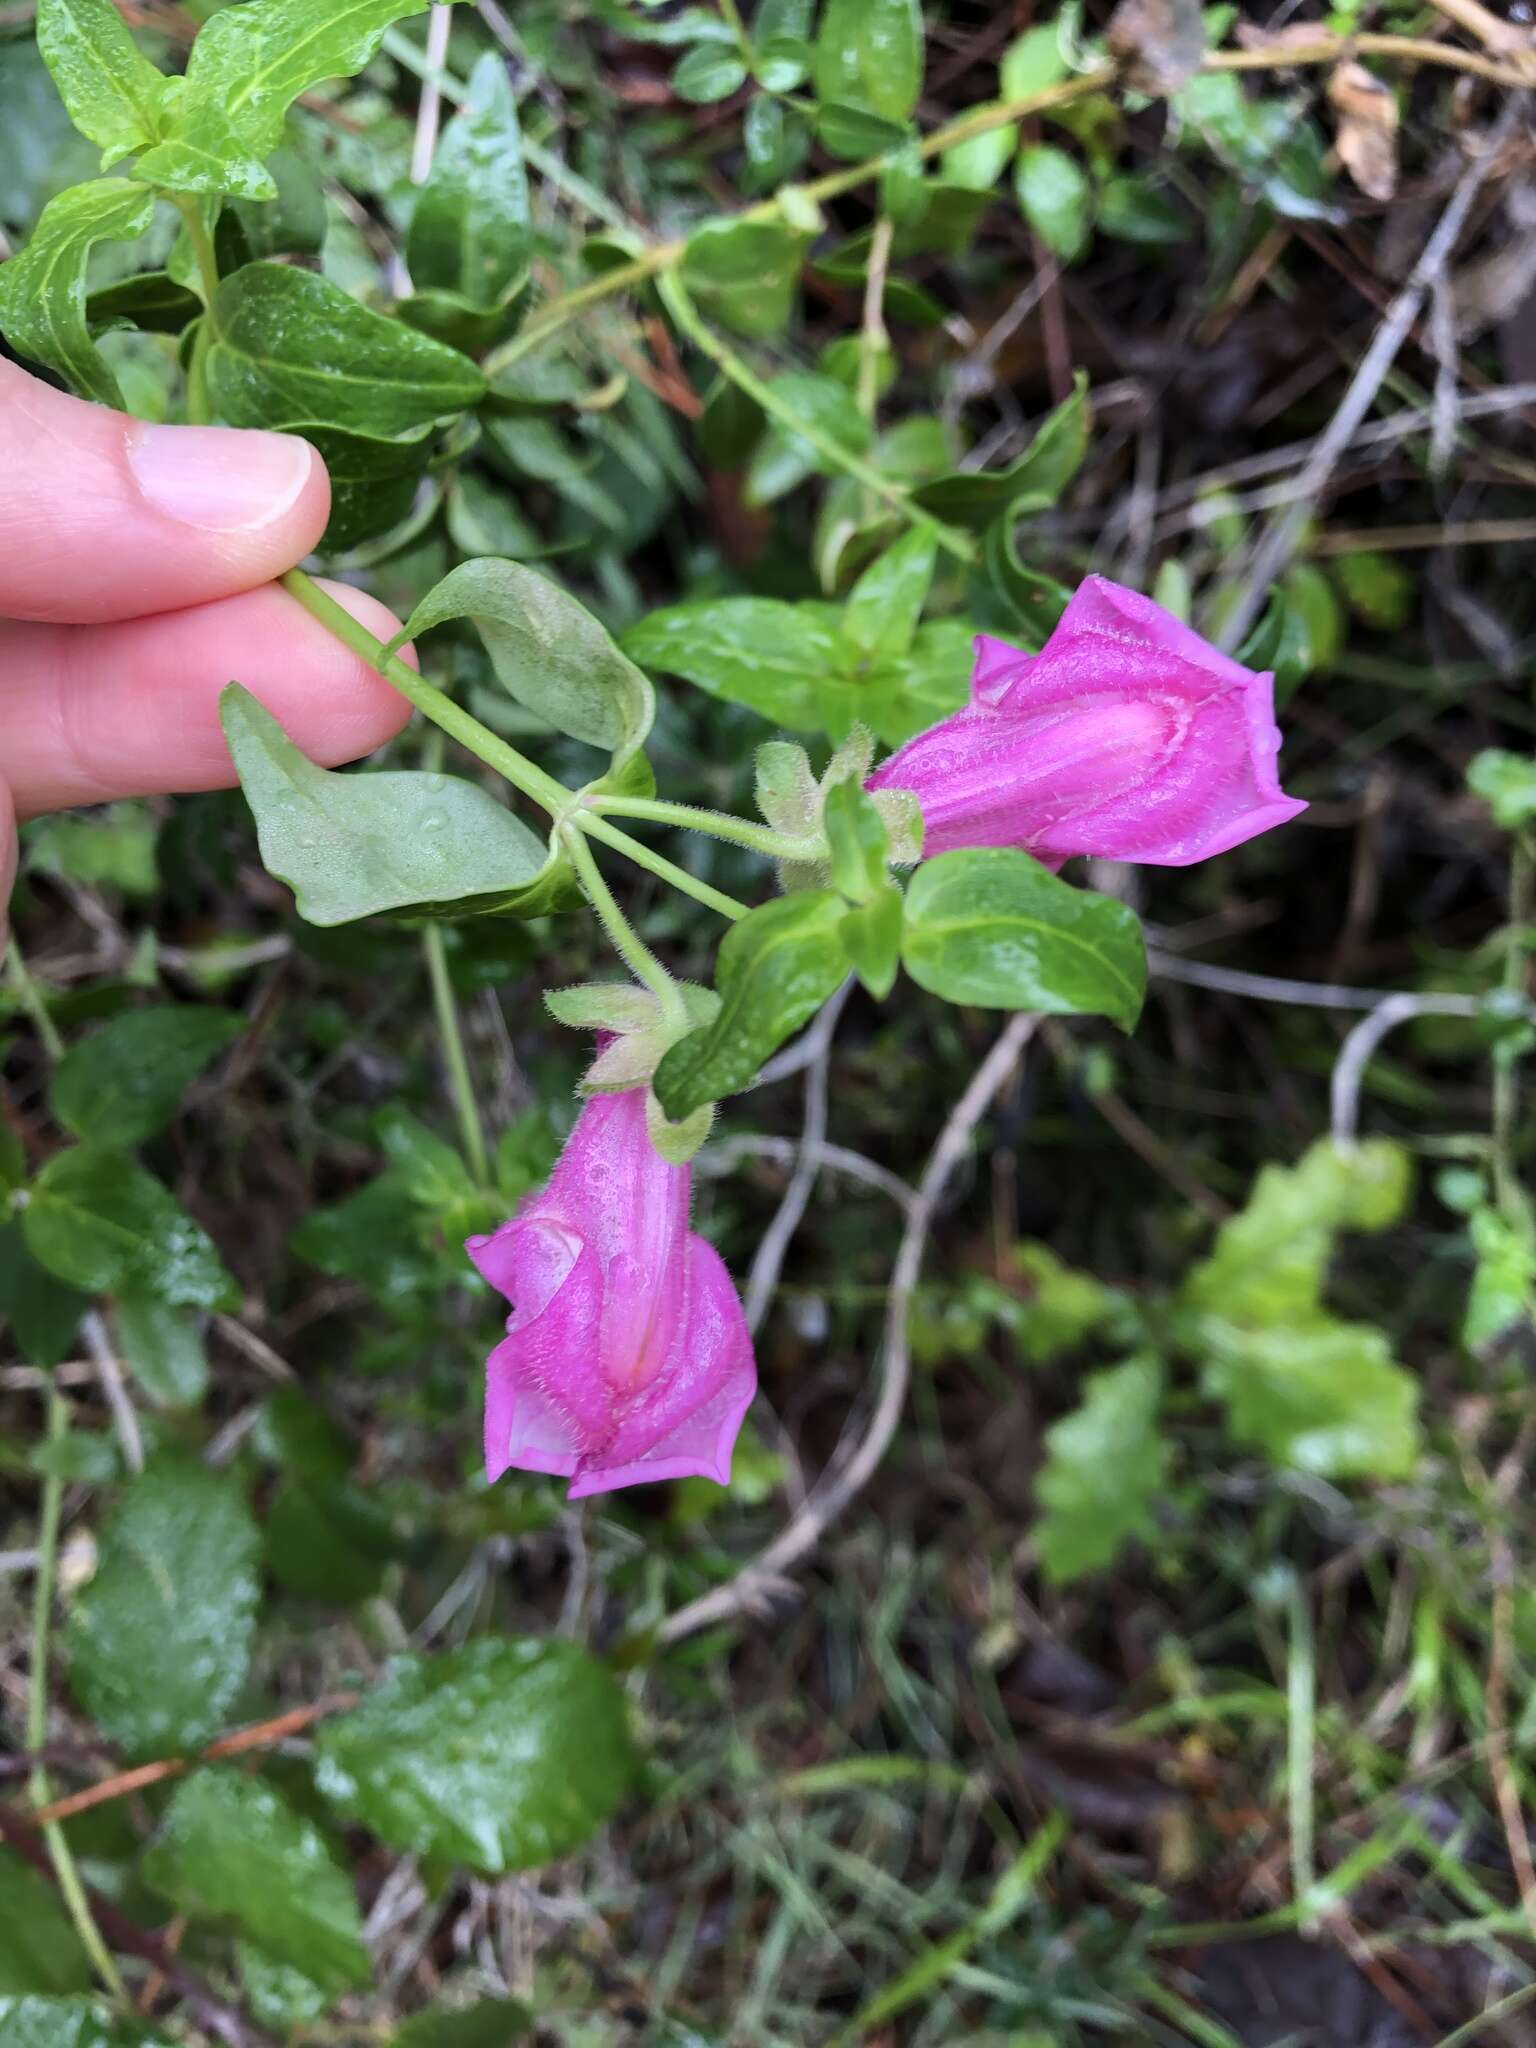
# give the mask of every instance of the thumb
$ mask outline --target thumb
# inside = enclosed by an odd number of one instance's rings
[[[0,778],[0,963],[2,963],[9,943],[8,908],[16,873],[17,859],[17,845],[13,802],[8,785]]]
[[[324,464],[309,443],[290,435],[219,428],[152,425],[52,390],[14,365],[0,362],[0,617],[73,624],[113,621],[181,609],[255,588],[295,566],[317,543],[329,518],[330,490]]]

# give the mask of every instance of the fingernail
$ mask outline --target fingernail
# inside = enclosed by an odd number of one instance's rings
[[[215,532],[253,530],[273,524],[289,511],[309,481],[315,454],[306,442],[292,435],[216,428],[145,426],[128,445],[128,462],[142,494],[158,511],[185,525]]]

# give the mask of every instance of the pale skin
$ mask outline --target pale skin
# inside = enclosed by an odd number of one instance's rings
[[[217,428],[157,427],[62,394],[0,361],[0,944],[16,864],[15,824],[46,811],[118,798],[225,788],[236,780],[218,718],[218,696],[225,684],[238,679],[273,712],[306,755],[329,767],[360,758],[398,732],[410,711],[403,698],[272,582],[315,548],[329,516],[330,486],[320,455],[296,437]],[[387,640],[397,623],[379,602],[348,587],[326,586],[367,629]]]

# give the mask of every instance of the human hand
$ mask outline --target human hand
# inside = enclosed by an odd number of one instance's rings
[[[217,714],[220,690],[237,678],[274,713],[307,756],[327,766],[354,760],[389,739],[410,713],[403,699],[272,582],[316,546],[329,516],[330,486],[320,456],[298,437],[216,428],[154,426],[56,392],[15,367],[0,361],[0,948],[15,865],[15,823],[42,811],[122,797],[225,787],[236,780]],[[385,608],[361,592],[333,584],[331,593],[370,630],[388,639],[397,625]]]

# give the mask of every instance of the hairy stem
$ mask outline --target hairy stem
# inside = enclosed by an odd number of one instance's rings
[[[601,795],[590,800],[590,811],[600,816],[613,816],[671,825],[727,841],[774,859],[800,861],[813,859],[824,850],[820,838],[797,840],[732,814],[662,800]]]
[[[49,1646],[64,1482],[52,1458],[43,1483],[38,1539],[39,1559],[34,1583],[27,1721],[27,1746],[35,1757],[46,1747],[47,1734]],[[101,1980],[117,2000],[127,2000],[120,1972],[97,1927],[62,1826],[51,1820],[41,1830],[61,1894],[83,1948]],[[55,1383],[49,1383],[45,1445],[55,1452],[66,1434],[69,1418],[68,1404]],[[29,1791],[34,1807],[47,1807],[52,1793],[45,1766],[38,1762],[30,1776]]]
[[[622,853],[632,862],[733,923],[748,915],[750,907],[698,878],[590,811],[581,811],[573,820],[583,835],[597,840]]]
[[[430,980],[437,1027],[466,1158],[478,1186],[487,1187],[490,1181],[489,1160],[447,964],[442,924],[435,921],[424,927],[423,946]]]
[[[591,848],[580,831],[568,824],[560,833],[583,890],[616,952],[637,979],[657,997],[667,1018],[675,1022],[687,1022],[679,990],[671,975],[635,932],[603,878]]]
[[[202,284],[205,310],[198,320],[187,375],[187,410],[189,423],[206,424],[211,418],[206,372],[207,355],[215,336],[213,307],[220,282],[216,252],[195,199],[178,194],[175,200],[196,259]]]

